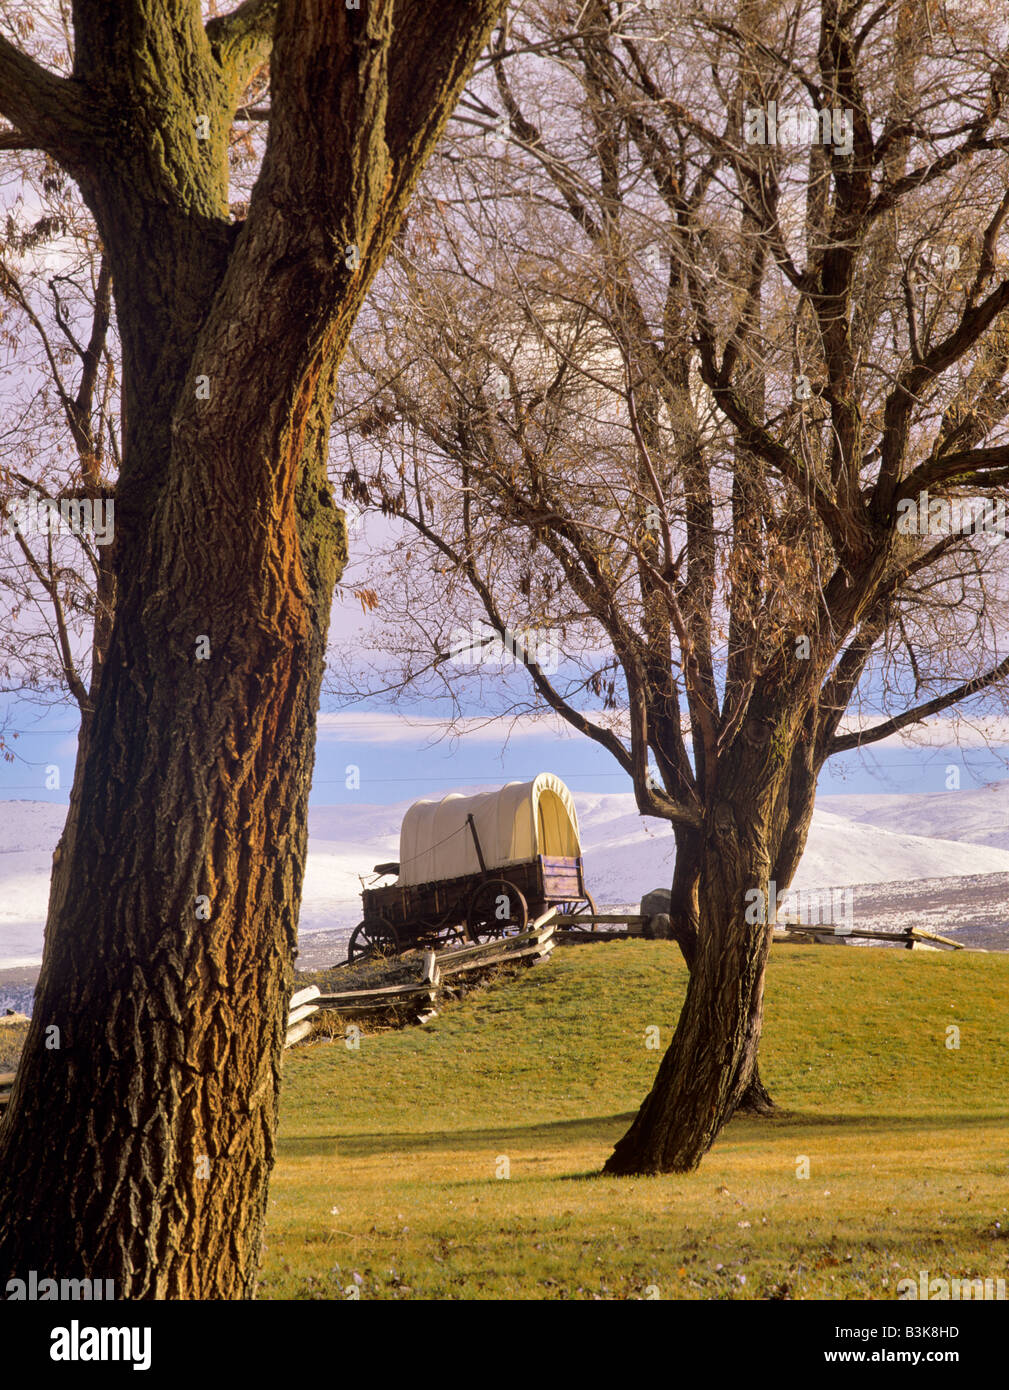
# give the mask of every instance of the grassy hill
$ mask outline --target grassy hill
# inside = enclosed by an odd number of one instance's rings
[[[902,1277],[992,1277],[1009,1275],[1009,955],[775,946],[768,974],[762,1072],[783,1113],[774,1120],[735,1120],[695,1174],[626,1180],[600,1177],[597,1172],[650,1085],[661,1053],[646,1048],[646,1029],[658,1025],[663,1050],[671,1035],[687,976],[671,943],[641,941],[558,950],[550,962],[464,1000],[426,1027],[363,1037],[356,1052],[340,1042],[312,1044],[287,1054],[278,1165],[273,1179],[261,1297],[339,1298],[355,1287],[362,1298],[892,1298]],[[959,1049],[946,1047],[950,1025],[959,1028]]]

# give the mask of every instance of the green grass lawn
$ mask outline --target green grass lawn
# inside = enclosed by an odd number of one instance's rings
[[[769,969],[760,1068],[783,1114],[773,1120],[735,1120],[694,1174],[632,1179],[603,1178],[598,1171],[650,1086],[661,1053],[646,1047],[646,1030],[657,1025],[664,1051],[685,989],[686,972],[672,943],[640,941],[556,950],[551,961],[463,1000],[426,1027],[361,1037],[359,1051],[330,1041],[287,1053],[279,1157],[272,1184],[261,1298],[366,1298],[892,1298],[901,1277],[1009,1277],[1009,955],[775,946]],[[959,1028],[959,1049],[946,1047],[949,1025]]]

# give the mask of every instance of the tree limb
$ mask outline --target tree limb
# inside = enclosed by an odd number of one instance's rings
[[[204,30],[213,52],[221,66],[232,71],[234,84],[239,88],[243,88],[250,74],[270,56],[279,4],[279,0],[247,0],[237,8],[227,14],[209,19]]]
[[[895,518],[895,496],[899,488],[901,495],[909,495],[919,490],[921,477],[929,465],[922,465],[899,483],[900,468],[904,459],[912,409],[925,386],[966,352],[988,328],[998,315],[1009,307],[1009,281],[1002,281],[981,303],[965,309],[957,326],[916,363],[901,373],[885,404],[883,427],[880,443],[881,467],[871,498],[870,509],[893,525]]]
[[[51,73],[0,34],[0,114],[17,128],[16,133],[5,132],[0,138],[0,149],[39,148],[58,158],[72,160],[82,151],[87,129],[86,104],[79,84]]]
[[[55,641],[67,685],[83,715],[89,708],[89,694],[78,673],[74,660],[62,601],[59,595],[58,583],[52,568],[52,544],[50,535],[48,546],[48,576],[42,568],[21,532],[16,530],[15,538],[31,570],[48,595],[53,607],[57,629]]]
[[[993,446],[948,454],[929,461],[917,468],[900,487],[895,500],[902,500],[931,485],[943,483],[966,474],[977,480],[979,470],[1000,469],[1004,472],[1005,466],[1009,464],[1009,446]]]
[[[36,149],[36,142],[30,138],[16,131],[0,132],[0,151],[23,151]]]
[[[1009,673],[1009,656],[984,674],[965,682],[946,694],[917,706],[871,729],[837,737],[830,743],[827,757],[879,741],[909,725],[922,722],[931,716],[960,702],[995,683]]]

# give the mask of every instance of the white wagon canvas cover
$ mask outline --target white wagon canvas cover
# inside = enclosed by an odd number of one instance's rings
[[[581,855],[577,815],[571,794],[563,782],[551,773],[540,773],[532,782],[512,782],[496,791],[467,797],[455,792],[438,801],[419,800],[406,811],[401,828],[398,886],[415,885],[480,873],[480,864],[468,819],[472,815],[487,869],[529,861],[539,856],[575,858]]]

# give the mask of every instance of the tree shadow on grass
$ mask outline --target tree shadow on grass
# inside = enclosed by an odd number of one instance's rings
[[[956,1113],[939,1111],[905,1114],[828,1113],[780,1109],[765,1117],[740,1116],[734,1119],[724,1132],[726,1137],[738,1137],[744,1134],[758,1134],[776,1129],[795,1128],[813,1129],[837,1127],[874,1131],[891,1130],[911,1131],[969,1127],[967,1126],[997,1126],[1009,1122],[1009,1114],[1002,1112],[989,1112]]]
[[[372,1133],[280,1138],[278,1151],[282,1157],[339,1156],[351,1158],[396,1154],[491,1148],[500,1154],[508,1144],[549,1149],[584,1143],[613,1144],[633,1121],[635,1111],[622,1114],[550,1121],[518,1126],[505,1124],[447,1131],[379,1134]],[[826,1114],[794,1111],[782,1112],[769,1117],[740,1117],[730,1123],[717,1143],[716,1148],[772,1138],[780,1130],[848,1129],[852,1131],[909,1133],[1007,1124],[1009,1115],[939,1113],[918,1115]]]
[[[393,1153],[410,1153],[487,1147],[501,1153],[504,1143],[556,1147],[571,1143],[596,1142],[608,1138],[609,1131],[627,1127],[636,1113],[632,1111],[616,1116],[550,1121],[521,1126],[505,1124],[475,1128],[433,1132],[346,1135],[280,1139],[278,1147],[281,1156],[339,1155],[346,1157],[363,1157]]]

